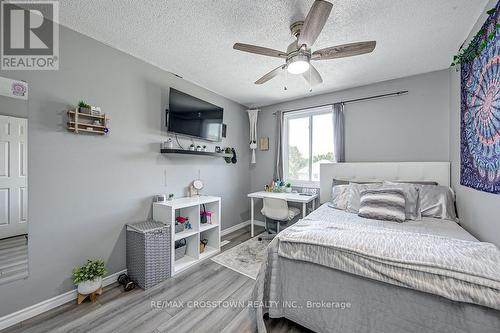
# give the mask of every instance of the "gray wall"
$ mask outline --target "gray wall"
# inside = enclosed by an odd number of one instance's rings
[[[452,183],[457,195],[457,206],[462,225],[470,232],[481,240],[491,242],[500,247],[500,195],[491,194],[479,191],[460,185],[460,81],[460,74],[454,67],[449,70],[450,80],[450,157],[452,164]],[[496,4],[496,0],[489,2],[484,11],[469,35],[467,44],[481,27],[487,18],[486,10],[493,8]]]
[[[447,70],[439,71],[375,84],[264,107],[259,114],[258,127],[258,136],[269,136],[271,149],[267,151],[257,151],[257,165],[251,169],[251,185],[253,190],[259,190],[272,179],[276,138],[275,133],[276,120],[272,113],[277,110],[286,110],[330,103],[403,90],[410,90],[407,95],[345,105],[346,147],[346,160],[350,162],[373,161],[448,161],[449,154],[449,75]]]
[[[2,76],[25,80],[29,83],[29,245],[30,275],[27,279],[0,286],[0,317],[74,288],[70,276],[74,266],[84,263],[87,258],[101,257],[106,260],[109,274],[125,269],[125,224],[146,219],[151,214],[151,197],[157,193],[174,193],[178,196],[183,195],[186,187],[197,176],[199,168],[207,186],[203,193],[222,196],[222,227],[226,228],[247,219],[248,203],[246,197],[249,187],[249,153],[247,143],[248,117],[241,105],[180,79],[155,67],[61,26],[60,59],[60,71],[0,72]],[[227,165],[223,159],[192,157],[167,158],[159,154],[159,143],[165,139],[160,124],[168,87],[173,87],[225,108],[224,120],[228,125],[228,137],[221,145],[236,146],[240,162],[235,165]],[[65,110],[82,99],[101,108],[111,117],[109,137],[74,135],[65,129]]]

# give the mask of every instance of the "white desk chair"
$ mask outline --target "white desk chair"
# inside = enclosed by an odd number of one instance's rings
[[[276,234],[280,232],[280,223],[282,222],[286,223],[291,220],[300,213],[300,209],[293,207],[288,207],[287,201],[283,199],[273,198],[263,198],[263,207],[261,211],[265,218],[266,229],[270,235],[271,233],[268,223],[268,219],[276,220]],[[270,236],[264,237],[259,237],[259,240],[266,239],[270,239],[274,237],[274,235]]]

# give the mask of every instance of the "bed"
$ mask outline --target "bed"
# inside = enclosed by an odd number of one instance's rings
[[[365,219],[353,214],[331,208],[328,203],[333,178],[360,181],[433,181],[449,187],[449,163],[344,163],[321,165],[321,206],[298,223],[282,232],[272,241],[256,282],[253,296],[258,305],[255,310],[259,332],[266,332],[262,317],[266,313],[272,318],[284,317],[316,332],[500,332],[500,257],[498,249],[494,245],[480,242],[453,221],[429,218],[401,223]]]

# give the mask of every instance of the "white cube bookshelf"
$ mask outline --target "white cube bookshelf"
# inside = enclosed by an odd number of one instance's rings
[[[173,276],[190,267],[195,264],[220,252],[221,198],[213,196],[196,196],[176,199],[160,203],[153,203],[153,220],[171,225],[171,242],[172,246],[171,253],[171,271]],[[175,233],[175,218],[179,216],[189,217],[189,221],[192,225],[192,229],[187,229],[179,233]],[[186,239],[187,249],[184,257],[176,261],[174,244],[176,240]],[[205,205],[207,211],[212,212],[211,224],[202,224],[200,221],[200,212],[203,211],[203,205]],[[200,240],[207,238],[208,242],[203,253],[200,253]]]

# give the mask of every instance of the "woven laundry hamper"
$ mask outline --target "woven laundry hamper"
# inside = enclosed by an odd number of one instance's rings
[[[126,240],[127,251],[126,256],[128,274],[141,288],[146,289],[150,288],[163,281],[171,276],[171,237],[171,226],[158,222],[150,221],[127,225]]]

